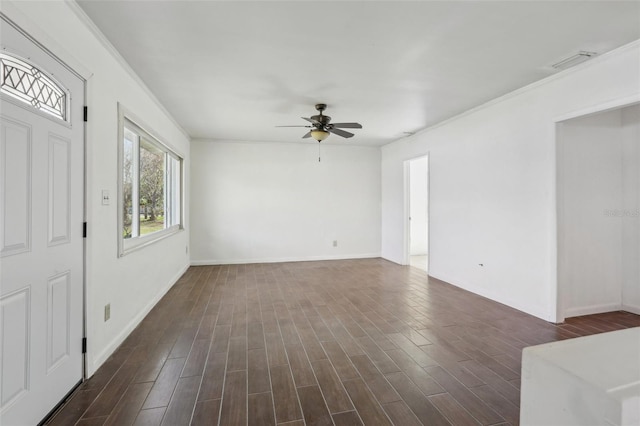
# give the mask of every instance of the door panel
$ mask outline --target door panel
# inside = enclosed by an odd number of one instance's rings
[[[49,134],[49,174],[48,178],[49,184],[49,227],[48,231],[49,239],[49,245],[68,243],[70,239],[70,195],[71,184],[70,179],[70,165],[71,143],[69,140],[53,134]]]
[[[48,315],[47,322],[48,326],[47,333],[47,373],[49,373],[57,366],[65,361],[70,355],[70,331],[71,327],[69,315],[70,309],[70,274],[67,270],[66,272],[50,278],[48,282],[48,296],[47,311]]]
[[[83,286],[84,135],[83,110],[84,82],[4,20],[0,19],[1,50],[0,63],[0,198],[0,392],[0,422],[3,426],[36,424],[53,409],[82,378]]]
[[[30,289],[26,287],[5,295],[0,298],[0,330],[2,334],[0,341],[0,350],[3,364],[12,368],[2,368],[2,394],[1,401],[2,407],[8,406],[28,391],[29,383],[29,369],[28,361],[30,357],[29,345],[30,337],[29,315],[30,301]]]
[[[5,227],[1,244],[0,255],[4,256],[30,251],[31,217],[31,126],[25,123],[16,122],[0,115],[0,146],[2,174],[2,181],[0,197],[1,206],[0,211],[0,223],[12,225],[9,227]]]

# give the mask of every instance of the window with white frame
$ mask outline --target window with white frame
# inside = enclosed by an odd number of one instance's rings
[[[132,250],[178,231],[182,226],[182,158],[132,120],[121,109],[120,114],[120,186],[119,209],[119,254],[123,255]]]

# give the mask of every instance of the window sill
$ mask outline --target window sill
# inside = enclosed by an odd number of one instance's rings
[[[184,231],[183,227],[179,225],[174,225],[172,227],[143,236],[129,239],[120,239],[119,250],[118,257],[122,257],[139,250],[180,232]]]

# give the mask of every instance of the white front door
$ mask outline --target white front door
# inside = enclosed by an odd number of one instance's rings
[[[4,20],[0,19],[0,334],[0,424],[4,426],[38,424],[82,378],[83,296],[83,234],[84,138],[83,108],[84,82]]]

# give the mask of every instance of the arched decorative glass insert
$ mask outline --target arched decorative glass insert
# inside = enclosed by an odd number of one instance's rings
[[[40,70],[32,65],[24,61],[0,52],[0,92],[1,92],[31,105],[37,109],[61,119],[67,121],[67,92],[64,90]]]

